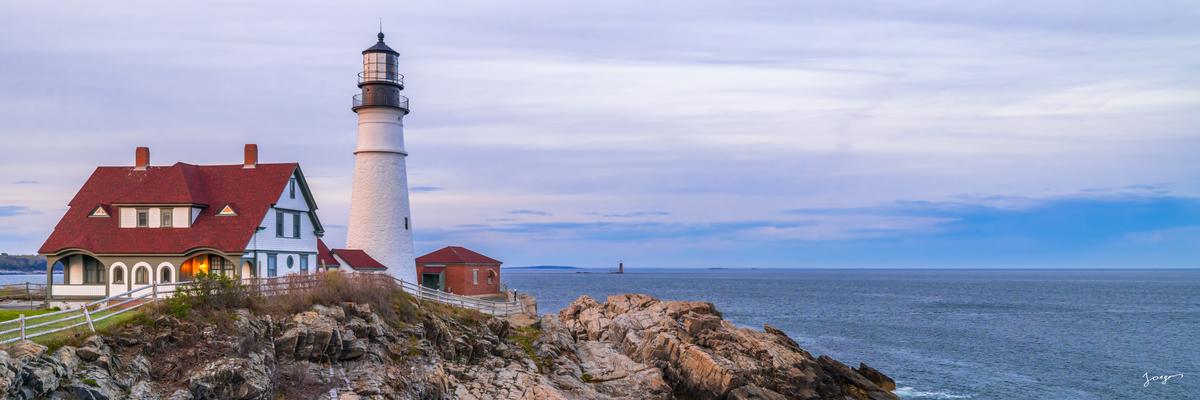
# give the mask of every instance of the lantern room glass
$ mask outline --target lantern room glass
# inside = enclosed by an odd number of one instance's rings
[[[372,81],[399,82],[401,78],[398,73],[397,64],[397,56],[393,54],[378,52],[373,52],[364,54],[363,82]]]

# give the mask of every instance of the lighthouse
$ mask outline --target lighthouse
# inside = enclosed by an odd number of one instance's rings
[[[403,119],[409,112],[408,98],[400,94],[404,87],[403,76],[398,73],[398,53],[384,43],[384,34],[380,31],[377,43],[363,51],[363,69],[358,78],[359,93],[353,96],[352,108],[358,119],[354,177],[352,189],[351,209],[347,235],[347,247],[362,250],[387,267],[388,273],[407,282],[417,283],[406,167],[406,156],[403,134]]]

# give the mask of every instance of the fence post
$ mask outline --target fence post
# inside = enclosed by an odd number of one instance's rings
[[[26,338],[26,331],[25,326],[26,328],[25,315],[20,313],[19,318],[20,322],[20,336],[21,340],[25,340]]]
[[[86,304],[82,307],[87,322],[90,329],[93,333],[96,332],[92,319],[90,315],[90,312]]]
[[[30,303],[30,309],[33,309],[33,299],[30,287],[30,283],[26,281],[25,286],[26,286],[26,290],[27,298]]]

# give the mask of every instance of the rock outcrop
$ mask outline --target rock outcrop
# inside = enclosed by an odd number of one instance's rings
[[[609,366],[625,365],[624,370],[611,372],[607,375],[623,377],[639,373],[649,368],[662,373],[656,378],[665,381],[675,395],[691,398],[722,399],[897,399],[889,390],[876,383],[891,380],[868,366],[862,366],[870,378],[826,356],[815,358],[782,332],[768,325],[763,332],[737,327],[723,319],[711,303],[695,302],[665,302],[643,295],[619,295],[610,297],[605,305],[585,296],[563,309],[557,317],[547,316],[542,321],[545,333],[541,345],[548,350],[564,348],[563,336],[574,339],[577,356],[583,353],[614,354],[627,357],[628,363],[606,361]]]
[[[787,399],[893,399],[894,381],[864,363],[854,369],[828,357],[813,357],[782,332],[767,325],[762,332],[736,327],[724,320],[711,303],[664,302],[642,295],[611,296],[604,305],[584,296],[559,313],[542,316],[534,328],[515,328],[506,321],[440,306],[429,306],[397,321],[386,321],[367,304],[318,305],[292,315],[270,316],[237,309],[222,319],[158,317],[132,323],[112,335],[90,337],[78,344],[53,350],[28,341],[8,345],[0,354],[0,395],[10,399],[151,399],[166,400],[302,398],[309,399]]]

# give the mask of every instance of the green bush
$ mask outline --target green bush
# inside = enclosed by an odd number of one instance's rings
[[[197,274],[189,285],[180,287],[173,295],[165,300],[165,310],[168,314],[181,318],[187,317],[194,308],[203,307],[207,310],[225,310],[249,307],[252,302],[252,292],[238,280],[221,274],[210,274],[201,272]]]

